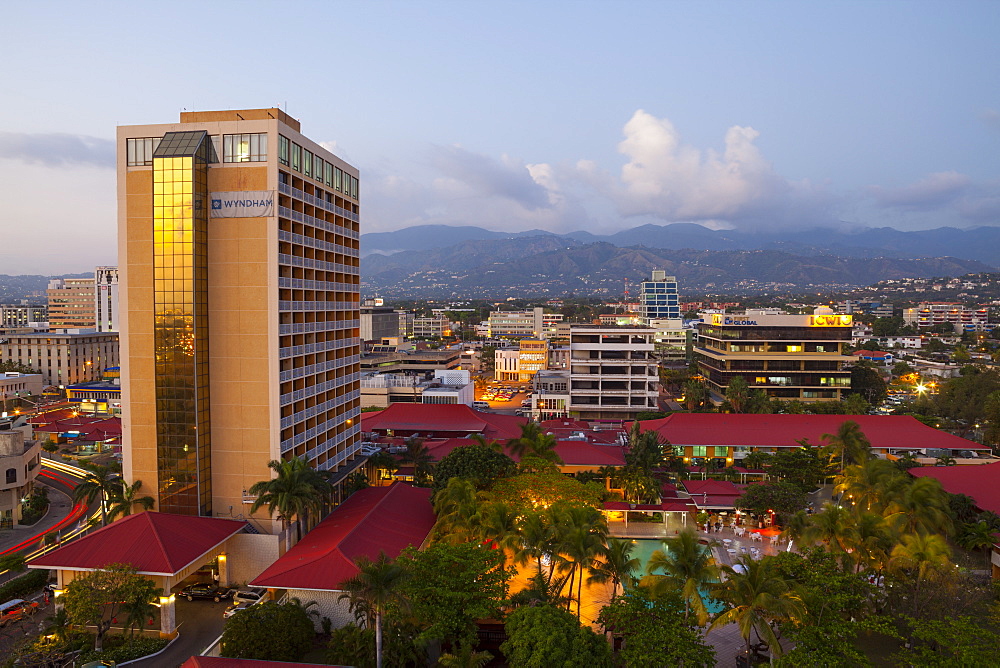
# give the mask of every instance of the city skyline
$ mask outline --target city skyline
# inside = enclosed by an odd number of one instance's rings
[[[1000,94],[987,83],[1000,78],[1000,47],[992,36],[1000,22],[1000,5],[985,2],[855,3],[816,6],[793,3],[505,3],[501,5],[440,3],[292,4],[216,3],[207,6],[180,2],[175,10],[200,17],[186,26],[181,48],[166,49],[176,26],[143,6],[59,4],[60,22],[52,22],[49,10],[24,4],[7,11],[17,29],[0,49],[10,66],[4,76],[19,100],[1,111],[0,174],[9,189],[4,219],[12,241],[2,255],[5,273],[73,273],[115,263],[114,126],[154,122],[183,110],[278,106],[309,125],[318,141],[357,166],[365,176],[363,233],[422,224],[478,225],[489,229],[611,232],[645,223],[695,222],[715,228],[774,229],[820,225],[889,226],[906,229],[995,225],[1000,221],[1000,175],[993,157],[1000,146]],[[198,76],[205,48],[234,59],[232,79]],[[256,30],[231,27],[266,25],[275,49],[247,49]],[[332,67],[330,79],[318,79],[308,63]],[[280,54],[294,45],[296,68]],[[48,239],[44,254],[26,252]],[[348,101],[339,100],[342,88],[355,91]]]

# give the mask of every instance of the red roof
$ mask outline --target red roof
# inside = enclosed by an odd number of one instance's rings
[[[352,495],[290,550],[276,561],[252,582],[252,586],[329,591],[339,591],[342,582],[357,574],[356,559],[363,555],[373,559],[381,552],[394,559],[406,546],[421,546],[436,520],[430,501],[431,490],[397,482],[388,487],[368,487]]]
[[[231,536],[242,531],[247,524],[243,521],[154,512],[150,511],[129,516],[30,561],[28,567],[67,570],[92,570],[113,563],[129,563],[140,573],[154,575],[173,575],[213,550]]]
[[[180,668],[330,668],[330,664],[297,663],[236,658],[201,656],[195,655],[182,664]]]
[[[660,504],[632,504],[621,501],[609,501],[604,503],[604,509],[607,510],[619,511],[630,510],[653,512],[668,511],[681,512],[694,510],[694,507],[687,501],[670,500],[664,501]]]
[[[974,450],[986,450],[988,447],[927,426],[910,416],[876,415],[823,415],[675,413],[661,419],[640,422],[641,431],[653,429],[676,446],[698,445],[769,447],[798,447],[797,441],[804,438],[816,446],[823,443],[822,434],[835,434],[844,421],[855,421],[874,448],[909,449],[940,448]]]
[[[1000,514],[1000,462],[990,464],[934,467],[929,466],[910,468],[908,472],[917,477],[932,477],[939,480],[944,490],[952,494],[964,494],[972,498],[981,510],[994,512]]]
[[[736,498],[741,496],[747,485],[738,485],[730,481],[726,481],[707,479],[709,480],[691,480],[683,481],[683,485],[691,497],[690,501],[700,508],[732,508]]]
[[[559,429],[568,429],[580,431],[589,431],[591,428],[590,424],[584,421],[572,420],[565,418],[560,418],[541,421],[540,425],[544,431],[549,431]]]
[[[432,436],[449,436],[478,433],[495,440],[506,440],[520,436],[520,426],[529,420],[522,417],[479,412],[463,404],[418,404],[396,403],[381,411],[361,413],[361,426],[363,431],[371,432],[392,430],[398,435],[424,434]]]

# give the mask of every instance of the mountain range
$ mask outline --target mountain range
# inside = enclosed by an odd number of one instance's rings
[[[361,238],[362,257],[373,253],[388,255],[402,251],[423,251],[439,249],[464,242],[529,238],[549,236],[580,243],[604,242],[618,247],[644,246],[649,248],[678,250],[683,249],[726,251],[751,250],[776,250],[803,256],[832,255],[854,258],[919,258],[949,256],[966,260],[974,260],[990,266],[1000,266],[1000,227],[982,227],[969,229],[943,228],[915,231],[902,231],[887,227],[840,230],[829,228],[807,228],[792,230],[749,232],[737,230],[712,230],[696,224],[677,223],[668,225],[644,225],[608,235],[597,235],[584,231],[556,234],[540,230],[511,233],[493,231],[473,226],[422,225],[405,228],[392,232],[363,234]]]

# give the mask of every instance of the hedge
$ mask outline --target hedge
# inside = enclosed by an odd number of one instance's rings
[[[22,598],[44,587],[48,581],[49,572],[46,570],[32,570],[31,572],[13,579],[0,586],[0,603],[17,598]]]

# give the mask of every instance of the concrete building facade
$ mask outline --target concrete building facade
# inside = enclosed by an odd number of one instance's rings
[[[571,328],[570,341],[570,416],[583,420],[594,419],[623,420],[632,419],[636,413],[657,410],[659,382],[654,347],[655,330],[637,326],[613,327],[574,324]]]
[[[6,335],[0,342],[0,361],[18,363],[41,374],[44,385],[57,387],[100,379],[105,368],[119,366],[119,334],[110,332],[102,333],[93,332],[81,334],[52,332],[46,333],[33,332]]]
[[[47,291],[49,328],[56,331],[90,329],[95,328],[95,278],[65,278],[53,279],[49,282]]]
[[[48,310],[47,305],[21,304],[0,304],[0,328],[6,329],[11,328],[22,328],[47,323],[48,317]]]
[[[277,108],[182,113],[178,123],[118,127],[118,195],[125,478],[144,481],[143,493],[155,497],[159,511],[191,515],[242,517],[255,499],[246,492],[254,483],[273,477],[267,461],[303,457],[317,469],[333,471],[341,478],[360,464],[359,405],[359,183],[357,170],[302,134],[299,122]],[[255,518],[266,526],[271,520],[262,509]]]

